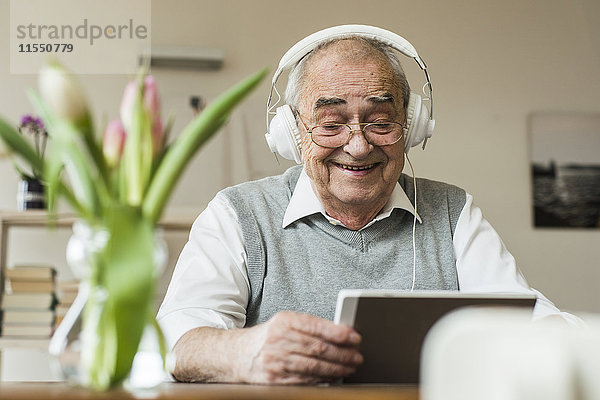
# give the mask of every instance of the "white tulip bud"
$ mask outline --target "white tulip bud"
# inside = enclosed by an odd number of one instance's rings
[[[50,64],[43,67],[39,74],[39,88],[41,97],[52,111],[62,117],[70,120],[76,124],[88,116],[88,108],[82,88],[72,75],[60,65],[56,64]]]

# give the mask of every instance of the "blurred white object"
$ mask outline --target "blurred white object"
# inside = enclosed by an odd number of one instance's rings
[[[50,367],[50,355],[44,350],[37,348],[13,347],[5,348],[0,349],[0,382],[51,381],[59,381],[63,379],[54,374]]]
[[[532,323],[530,313],[517,309],[465,309],[454,312],[443,318],[432,328],[424,342],[421,365],[421,400],[531,400],[600,399],[600,381],[597,376],[600,369],[600,317],[588,317],[588,326],[571,326],[561,321],[541,320]]]
[[[155,329],[147,326],[144,331],[138,350],[134,358],[132,367],[128,378],[124,384],[125,388],[132,391],[139,390],[146,390],[155,388],[163,382],[167,380],[167,376],[160,351],[157,347],[159,340]]]

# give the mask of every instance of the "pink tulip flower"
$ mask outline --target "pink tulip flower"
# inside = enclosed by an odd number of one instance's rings
[[[144,85],[143,104],[145,109],[148,113],[150,117],[153,122],[160,118],[160,100],[157,86],[155,78],[151,75],[147,75],[144,79]]]
[[[103,153],[108,166],[113,167],[117,165],[121,157],[123,150],[126,137],[126,133],[122,123],[118,119],[112,121],[108,124],[104,133],[102,144]]]
[[[152,129],[152,133],[153,155],[155,156],[161,151],[163,147],[164,135],[164,129],[161,118],[159,116],[153,123]]]
[[[149,118],[152,124],[152,131],[153,153],[157,154],[161,148],[163,140],[163,133],[162,124],[160,116],[160,100],[157,85],[153,76],[147,75],[144,79],[144,84],[142,101],[143,107]],[[131,129],[133,114],[133,106],[138,89],[136,81],[131,81],[126,85],[122,100],[120,111],[121,119],[127,132]]]

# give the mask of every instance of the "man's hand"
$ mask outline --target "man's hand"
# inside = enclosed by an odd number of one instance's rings
[[[264,324],[248,329],[248,346],[246,359],[240,363],[239,375],[245,382],[282,384],[289,383],[313,383],[333,380],[351,374],[363,360],[357,349],[361,337],[350,327],[336,324],[310,315],[291,312],[280,312]]]
[[[363,360],[357,348],[361,338],[352,328],[310,315],[291,312],[280,312],[265,323],[251,328],[226,330],[211,328],[197,328],[189,331],[175,344],[176,365],[172,375],[178,380],[192,382],[202,381],[223,382],[239,382],[269,384],[304,384],[330,381],[351,374]]]

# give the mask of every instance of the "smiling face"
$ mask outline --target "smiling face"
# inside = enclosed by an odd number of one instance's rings
[[[307,61],[305,78],[302,86],[298,110],[302,119],[309,128],[326,123],[337,123],[350,124],[353,129],[358,129],[357,123],[381,121],[405,122],[402,94],[393,70],[385,56],[361,41],[351,40],[341,40],[321,49]],[[329,215],[341,221],[350,229],[359,229],[375,217],[387,202],[404,166],[403,140],[392,145],[379,147],[369,144],[360,131],[355,131],[346,145],[336,149],[323,148],[313,143],[308,134],[303,135],[302,154],[304,167],[321,202]],[[306,132],[301,123],[300,130]]]

